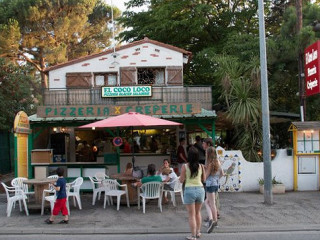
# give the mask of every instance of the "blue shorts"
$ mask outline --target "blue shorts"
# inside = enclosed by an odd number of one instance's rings
[[[185,187],[184,194],[184,204],[191,204],[198,203],[202,203],[204,202],[205,192],[203,187],[201,186],[197,186],[199,187]]]
[[[208,186],[210,187],[206,186],[206,192],[211,193],[216,193],[218,191],[219,187],[217,186]]]

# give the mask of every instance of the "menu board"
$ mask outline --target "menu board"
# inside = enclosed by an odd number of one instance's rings
[[[305,131],[298,131],[297,138],[297,149],[298,153],[310,153],[319,152],[319,131],[307,130],[303,130]]]

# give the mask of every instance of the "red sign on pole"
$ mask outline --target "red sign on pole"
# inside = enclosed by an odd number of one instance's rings
[[[306,95],[309,96],[320,93],[320,82],[319,84],[320,76],[320,42],[318,39],[318,41],[311,45],[306,48],[304,54],[305,52],[305,85]]]

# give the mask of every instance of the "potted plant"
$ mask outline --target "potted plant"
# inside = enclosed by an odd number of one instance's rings
[[[272,193],[275,194],[280,194],[285,193],[285,185],[280,181],[276,180],[276,179],[274,176],[272,179]],[[258,181],[260,188],[260,193],[264,193],[264,180],[263,178],[259,178]]]

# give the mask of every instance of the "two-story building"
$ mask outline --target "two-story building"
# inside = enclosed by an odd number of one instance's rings
[[[87,176],[97,169],[104,167],[112,162],[108,159],[115,150],[111,143],[115,136],[120,136],[131,144],[129,136],[130,132],[125,129],[121,129],[117,132],[113,129],[107,129],[103,131],[78,129],[79,126],[109,117],[131,111],[137,112],[183,123],[183,127],[162,129],[135,129],[133,138],[139,145],[140,150],[137,154],[136,165],[145,166],[153,160],[158,168],[166,158],[173,158],[180,137],[188,138],[188,134],[194,132],[205,132],[214,139],[216,114],[212,109],[212,86],[184,86],[183,75],[183,65],[190,61],[191,53],[180,48],[145,38],[145,39],[99,53],[87,56],[47,68],[46,72],[48,76],[49,88],[43,90],[44,105],[39,107],[36,114],[29,117],[32,130],[32,134],[29,138],[31,142],[28,150],[43,149],[53,149],[53,157],[50,162],[40,163],[30,161],[30,175],[32,175],[32,167],[35,167],[35,174],[44,174],[43,171],[50,172],[50,166],[64,165],[68,170],[68,177]],[[108,165],[109,173],[122,171],[130,160],[128,150],[121,149],[120,158],[112,163],[116,166]],[[83,152],[84,145],[88,145],[93,150],[98,150],[91,153]],[[158,145],[156,150],[150,148],[152,139],[155,139]]]

